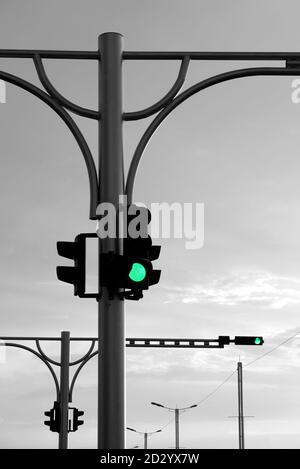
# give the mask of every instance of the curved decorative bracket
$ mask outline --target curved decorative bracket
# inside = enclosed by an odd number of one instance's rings
[[[190,97],[199,92],[214,85],[238,78],[253,76],[294,76],[300,75],[300,68],[265,67],[254,67],[252,68],[240,69],[227,72],[202,80],[181,93],[174,99],[158,114],[145,131],[136,149],[129,168],[127,179],[125,192],[128,198],[128,204],[132,203],[133,192],[135,177],[140,160],[149,141],[159,126],[173,110]]]
[[[176,80],[174,84],[168,93],[161,99],[156,103],[147,108],[140,111],[125,113],[123,114],[123,118],[125,121],[129,121],[141,119],[148,117],[158,112],[170,103],[177,94],[183,85],[186,77],[190,61],[190,56],[185,56],[182,60],[180,69]]]
[[[67,112],[56,101],[56,100],[40,89],[32,84],[14,75],[1,71],[0,72],[0,79],[10,83],[30,93],[40,99],[50,107],[58,114],[68,127],[76,140],[84,157],[89,177],[90,193],[90,219],[97,219],[96,212],[98,201],[98,179],[95,164],[91,152],[87,143],[81,132],[75,122]]]
[[[4,342],[5,343],[0,343],[0,346],[4,346],[11,347],[19,348],[27,351],[33,354],[41,360],[48,368],[51,373],[52,376],[55,384],[56,390],[56,400],[59,400],[59,385],[57,377],[52,367],[48,362],[47,360],[49,359],[45,359],[43,355],[40,354],[31,348],[21,344],[12,343]]]
[[[60,402],[60,387],[58,379],[56,373],[50,364],[60,367],[62,366],[61,363],[52,359],[45,354],[40,345],[40,338],[33,338],[36,345],[38,351],[35,350],[25,345],[12,342],[0,342],[0,346],[3,346],[19,348],[27,351],[33,354],[41,360],[47,367],[51,373],[55,384],[56,392],[56,400]],[[80,372],[87,362],[92,358],[98,354],[98,350],[93,352],[94,346],[95,348],[96,339],[91,339],[91,344],[87,352],[79,359],[69,363],[69,366],[80,364],[76,370],[73,376],[69,390],[69,402],[73,402],[72,401],[73,392],[75,383]],[[45,340],[50,340],[46,338]]]
[[[77,369],[72,379],[69,392],[69,402],[72,402],[73,396],[73,392],[75,383],[79,374],[82,369],[90,359],[97,355],[98,355],[98,350],[94,352],[87,356]]]
[[[35,341],[37,349],[42,357],[48,362],[51,363],[56,366],[60,366],[62,365],[58,362],[52,359],[46,355],[43,351],[41,347],[38,339]]]
[[[91,345],[89,349],[85,355],[79,359],[73,362],[70,362],[70,366],[73,366],[78,364],[84,361],[88,358],[89,358],[94,348],[95,344],[95,340],[92,340],[92,341]]]
[[[35,54],[33,58],[34,64],[39,78],[41,82],[45,89],[53,99],[54,99],[61,105],[72,112],[78,115],[89,118],[97,120],[101,119],[100,118],[100,114],[96,111],[85,108],[77,105],[73,103],[60,94],[54,87],[49,79],[47,75],[43,64],[40,55]]]

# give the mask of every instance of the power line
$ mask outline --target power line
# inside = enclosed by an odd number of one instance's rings
[[[164,429],[174,421],[174,415],[171,420],[167,422],[169,423],[166,424],[162,427],[161,428],[162,431]]]
[[[199,406],[212,396],[223,386],[227,383],[236,372],[236,370],[234,370],[226,379],[211,392],[197,403],[196,405]]]
[[[282,342],[267,352],[266,352],[255,359],[244,365],[244,367],[250,366],[251,365],[259,360],[272,353],[283,345],[285,344],[296,337],[296,336],[300,334],[299,330],[297,333],[296,333],[292,336],[286,339]]]
[[[249,366],[268,355],[272,353],[283,345],[287,343],[298,335],[300,334],[299,330],[297,333],[286,339],[276,346],[267,352],[261,355],[255,359],[248,363],[244,365],[244,367]],[[196,405],[199,406],[207,400],[212,396],[222,387],[227,383],[236,372],[238,370],[234,370],[226,379],[211,392],[198,402]]]
[[[244,365],[244,367],[249,366],[266,356],[272,353],[283,345],[287,343],[298,335],[300,334],[300,330],[290,337],[286,339],[276,346],[267,352],[261,355],[255,359]],[[197,406],[201,405],[204,402],[217,392],[225,383],[229,381],[232,376],[236,373],[235,369],[225,380],[210,393],[197,403]]]

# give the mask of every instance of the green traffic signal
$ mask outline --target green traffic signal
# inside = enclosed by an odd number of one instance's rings
[[[135,282],[142,282],[145,278],[147,273],[145,267],[140,263],[136,263],[138,262],[134,263],[133,263],[130,271],[129,274],[128,273],[130,279]]]
[[[235,345],[247,345],[262,346],[264,342],[264,341],[263,337],[259,336],[236,336],[234,340]]]

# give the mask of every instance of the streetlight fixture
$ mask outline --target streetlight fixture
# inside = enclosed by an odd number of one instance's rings
[[[175,412],[175,448],[179,450],[179,418],[180,412],[183,413],[189,410],[198,406],[197,404],[194,404],[187,407],[181,408],[175,407],[177,408],[171,408],[155,402],[151,402],[151,405],[161,407],[171,412]]]
[[[152,436],[153,434],[162,432],[162,429],[157,430],[152,432],[141,432],[134,429],[130,427],[126,427],[127,430],[140,434],[144,436],[144,449],[148,449],[148,436]]]

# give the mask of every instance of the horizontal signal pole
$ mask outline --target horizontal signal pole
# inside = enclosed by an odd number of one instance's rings
[[[224,344],[218,339],[185,339],[157,338],[127,338],[126,341],[126,347],[132,347],[173,348],[224,348]]]
[[[236,336],[233,340],[228,336],[220,336],[216,339],[181,338],[126,338],[126,347],[146,347],[177,348],[224,348],[225,345],[233,344],[238,345],[253,345],[258,346],[264,343],[263,337],[247,336]],[[61,337],[17,337],[9,336],[11,337],[0,336],[0,345],[5,345],[5,340],[9,341],[13,340],[18,341],[60,341]],[[70,337],[69,341],[86,341],[97,342],[97,337]]]

